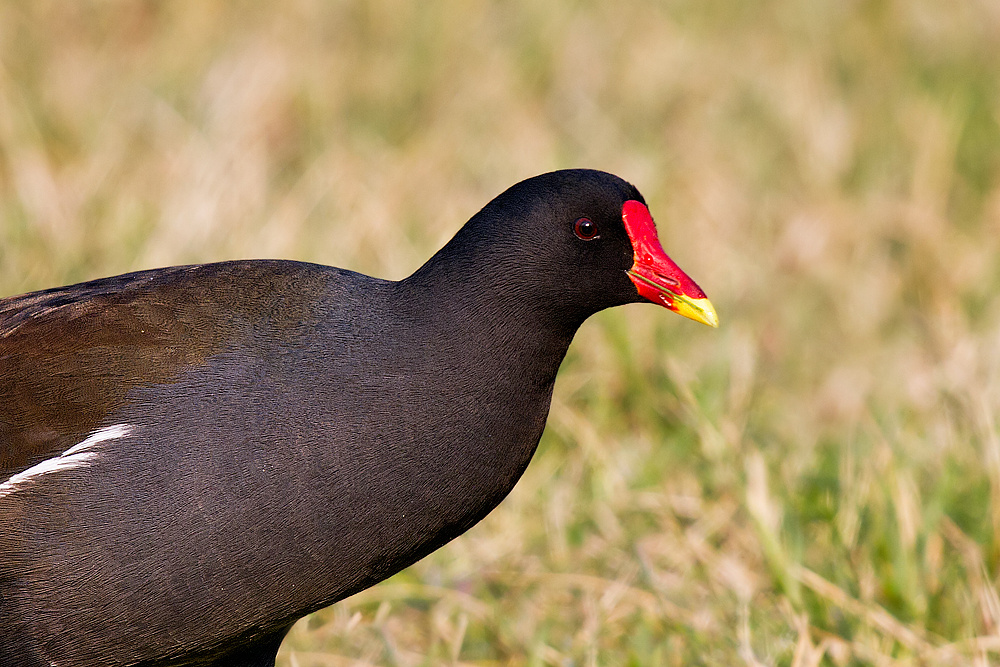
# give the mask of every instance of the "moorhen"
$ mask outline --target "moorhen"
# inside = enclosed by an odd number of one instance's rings
[[[634,187],[610,173],[568,169],[531,178],[506,190],[470,219],[446,245],[410,277],[394,283],[333,267],[290,261],[234,261],[142,271],[0,300],[0,664],[6,667],[171,666],[271,666],[283,637],[296,620],[387,578],[471,528],[508,495],[533,455],[545,424],[556,374],[577,328],[591,315],[610,306],[648,300],[715,327],[717,316],[702,290],[664,254],[644,199]]]

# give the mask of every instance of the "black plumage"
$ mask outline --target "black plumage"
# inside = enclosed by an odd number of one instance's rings
[[[623,204],[643,200],[632,185],[599,171],[573,170],[542,175],[511,187],[474,216],[448,244],[410,277],[394,283],[335,268],[289,261],[239,261],[146,271],[0,300],[0,664],[12,667],[126,665],[272,665],[280,640],[296,620],[396,573],[470,528],[506,497],[528,464],[544,428],[556,373],[577,328],[590,315],[607,307],[643,300],[629,272],[637,255],[623,221]],[[591,220],[597,235],[585,241],[576,222]]]

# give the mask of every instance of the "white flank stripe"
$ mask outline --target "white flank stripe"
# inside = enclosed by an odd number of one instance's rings
[[[12,476],[0,485],[0,498],[25,487],[37,477],[53,472],[81,467],[87,465],[98,457],[98,453],[91,449],[102,442],[126,437],[134,431],[134,427],[127,424],[119,424],[100,429],[89,435],[86,439],[57,456],[39,463],[23,471]]]

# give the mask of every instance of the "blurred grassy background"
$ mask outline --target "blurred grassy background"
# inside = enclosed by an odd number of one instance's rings
[[[1000,300],[1000,5],[993,0],[881,0],[730,3],[719,0],[405,3],[292,0],[283,3],[0,0],[0,294],[12,294],[141,268],[243,257],[286,257],[337,265],[396,279],[411,272],[491,197],[522,178],[556,168],[583,166],[610,170],[637,184],[649,202],[668,252],[707,290],[722,318],[715,332],[648,305],[603,313],[583,327],[560,375],[549,426],[535,461],[508,501],[472,532],[390,581],[298,623],[282,650],[279,665],[864,665],[992,664],[1000,661]]]

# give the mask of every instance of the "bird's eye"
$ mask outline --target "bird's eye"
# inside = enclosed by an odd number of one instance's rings
[[[598,238],[596,224],[591,220],[587,218],[581,218],[575,221],[574,230],[576,236],[582,240],[589,241]]]

